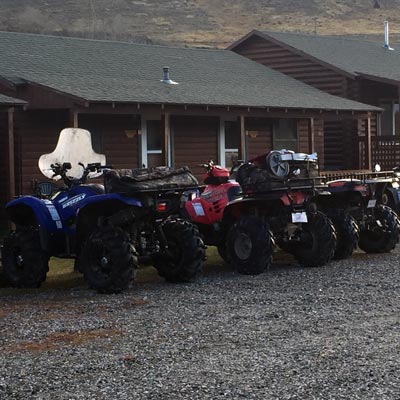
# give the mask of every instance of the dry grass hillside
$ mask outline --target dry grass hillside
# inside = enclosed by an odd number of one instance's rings
[[[92,38],[126,40],[153,43],[167,43],[179,45],[224,47],[253,29],[281,31],[313,32],[315,28],[321,34],[368,34],[382,37],[383,23],[384,19],[390,20],[393,37],[400,37],[400,2],[395,0],[200,0],[16,0],[1,0],[0,21],[3,30],[66,35]]]

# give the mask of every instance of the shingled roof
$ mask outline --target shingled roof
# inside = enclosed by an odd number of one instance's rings
[[[255,34],[270,40],[271,39],[291,48],[295,51],[309,56],[342,71],[344,73],[354,77],[359,76],[375,77],[381,79],[393,81],[400,81],[400,46],[391,45],[395,50],[389,50],[383,47],[383,42],[370,41],[340,36],[324,36],[308,34],[261,31],[254,30],[248,36]]]
[[[303,109],[352,110],[358,111],[380,110],[371,106],[327,94],[232,52],[227,50],[218,50],[168,47],[109,41],[91,40],[20,33],[0,32],[0,76],[12,82],[23,80],[36,83],[90,102],[116,102],[201,105],[225,105],[255,107],[275,107]],[[169,66],[171,78],[180,84],[172,85],[161,83],[163,66]]]
[[[6,105],[5,106],[23,105],[27,104],[27,102],[23,100],[18,99],[0,94],[0,106]]]

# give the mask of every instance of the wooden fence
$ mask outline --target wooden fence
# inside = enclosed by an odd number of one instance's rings
[[[372,167],[377,164],[380,165],[382,170],[390,170],[396,167],[400,166],[400,137],[394,136],[373,136],[371,139],[371,145]],[[358,147],[358,155],[354,155],[358,158],[358,163],[361,168],[367,168],[367,144],[366,137],[358,137]]]

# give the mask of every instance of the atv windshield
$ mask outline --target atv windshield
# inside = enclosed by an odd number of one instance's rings
[[[79,163],[86,165],[90,163],[100,163],[100,165],[106,165],[106,159],[105,155],[96,153],[93,149],[90,131],[78,128],[66,128],[61,131],[55,150],[51,153],[42,155],[40,158],[38,163],[40,171],[48,178],[56,180],[61,178],[59,175],[55,176],[51,167],[52,164],[56,164],[71,163],[71,168],[68,172],[68,176],[75,179],[78,179],[82,177],[84,170]],[[90,178],[94,178],[100,176],[103,171],[97,172],[90,172],[88,176]]]

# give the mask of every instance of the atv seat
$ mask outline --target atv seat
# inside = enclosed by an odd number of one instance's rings
[[[113,193],[132,194],[143,191],[158,191],[172,189],[181,189],[198,187],[198,181],[192,174],[188,167],[176,169],[169,167],[157,167],[153,168],[119,169],[104,170],[105,184],[106,193]]]
[[[336,180],[327,182],[329,192],[333,192],[352,191],[352,190],[359,191],[363,191],[365,190],[365,186],[363,185],[363,181],[356,179],[344,179],[340,180]]]

